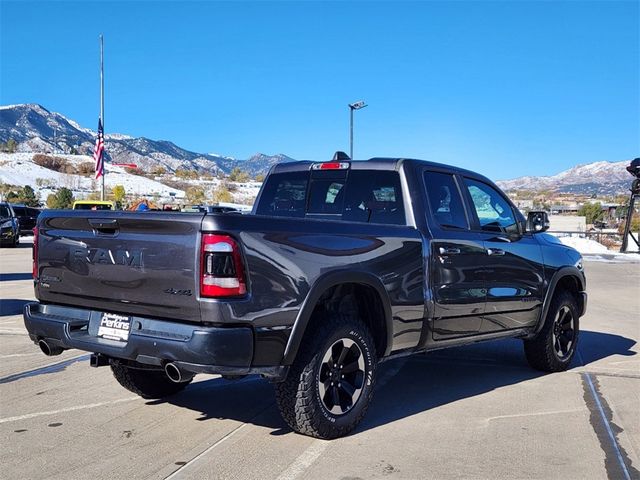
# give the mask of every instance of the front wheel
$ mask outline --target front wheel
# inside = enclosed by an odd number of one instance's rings
[[[377,359],[374,341],[367,327],[358,319],[346,316],[336,316],[320,322],[306,337],[285,381],[276,385],[276,398],[281,414],[289,426],[296,432],[318,438],[329,439],[344,436],[353,430],[365,416],[373,391]]]
[[[536,369],[547,372],[554,372],[565,371],[569,366],[576,352],[579,330],[579,321],[578,310],[575,298],[570,292],[564,291],[557,293],[554,297],[547,314],[544,325],[538,335],[533,339],[524,341],[525,354],[529,364]]]

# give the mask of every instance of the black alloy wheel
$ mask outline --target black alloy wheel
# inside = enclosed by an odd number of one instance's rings
[[[555,318],[552,333],[554,350],[559,359],[565,358],[571,355],[573,349],[576,331],[575,330],[575,324],[572,312],[568,305],[563,305],[559,310]]]
[[[323,406],[332,414],[337,416],[347,413],[356,403],[361,395],[365,379],[365,361],[359,345],[350,338],[341,338],[332,344],[324,354],[318,376],[318,388]]]

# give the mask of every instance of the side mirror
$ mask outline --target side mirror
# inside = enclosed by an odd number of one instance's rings
[[[530,211],[527,216],[526,229],[527,232],[536,233],[544,232],[548,230],[550,225],[548,216],[547,212],[543,211]]]

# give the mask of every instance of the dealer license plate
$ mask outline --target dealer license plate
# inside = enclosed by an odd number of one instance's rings
[[[130,317],[126,316],[109,313],[103,313],[98,331],[98,336],[108,339],[125,342],[128,340],[130,329]]]

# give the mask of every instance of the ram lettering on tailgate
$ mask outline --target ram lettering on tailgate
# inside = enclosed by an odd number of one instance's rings
[[[81,261],[85,261],[90,264],[103,264],[122,265],[141,268],[143,265],[142,256],[142,250],[115,250],[99,248],[85,248],[71,247],[71,256],[76,260]]]

